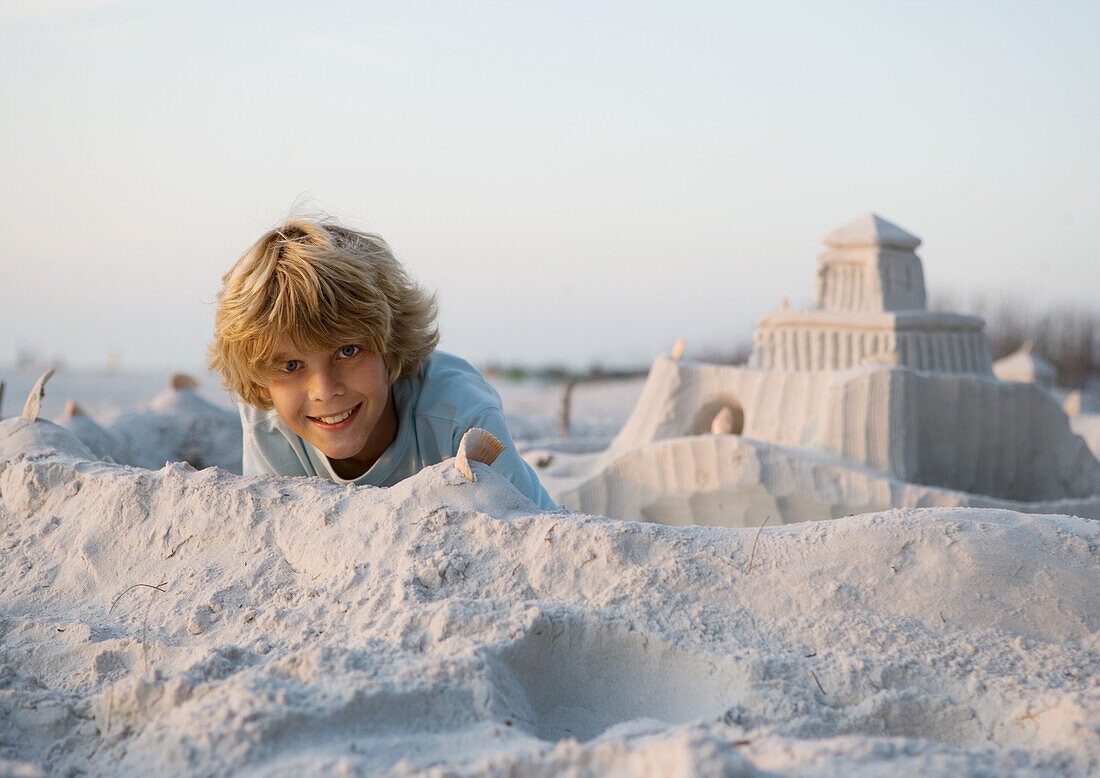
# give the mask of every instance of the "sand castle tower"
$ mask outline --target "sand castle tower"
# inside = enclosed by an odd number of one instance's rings
[[[762,318],[754,335],[754,344],[748,367],[766,370],[841,370],[863,364],[874,363],[938,372],[991,374],[991,360],[981,318],[952,313],[927,311],[923,268],[915,250],[922,240],[875,214],[868,214],[830,233],[824,240],[827,250],[818,256],[814,311],[778,311]]]

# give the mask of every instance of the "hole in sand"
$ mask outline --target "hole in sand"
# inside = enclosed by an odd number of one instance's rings
[[[714,399],[704,404],[696,414],[691,427],[691,435],[697,435],[710,434],[715,418],[723,408],[728,407],[732,414],[732,425],[731,434],[741,435],[744,425],[744,411],[739,401],[731,395],[726,395]]]
[[[583,742],[592,739],[614,725],[635,720],[655,720],[669,725],[720,715],[740,699],[747,684],[747,671],[736,664],[698,656],[652,635],[632,630],[627,624],[569,620],[544,620],[501,657],[525,696],[529,711],[514,710],[518,722],[541,739],[553,741],[571,737]]]

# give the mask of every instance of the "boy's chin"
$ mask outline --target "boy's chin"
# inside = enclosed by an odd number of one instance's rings
[[[340,461],[351,460],[361,451],[361,447],[352,451],[350,451],[343,447],[330,447],[315,446],[320,451],[329,459],[333,461]]]

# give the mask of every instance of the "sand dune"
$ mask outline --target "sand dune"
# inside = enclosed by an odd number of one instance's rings
[[[676,775],[1087,774],[1100,768],[1100,523],[1085,519],[970,508],[908,509],[762,529],[676,528],[567,513],[542,513],[483,464],[471,484],[446,461],[391,489],[347,489],[314,479],[245,478],[175,463],[155,472],[92,460],[65,431],[46,422],[0,422],[0,758],[0,774],[176,774]]]

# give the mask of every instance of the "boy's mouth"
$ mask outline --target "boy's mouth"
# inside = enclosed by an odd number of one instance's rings
[[[311,421],[320,426],[327,428],[339,427],[349,422],[357,413],[363,403],[359,403],[351,409],[345,411],[341,413],[329,416],[307,416]]]

